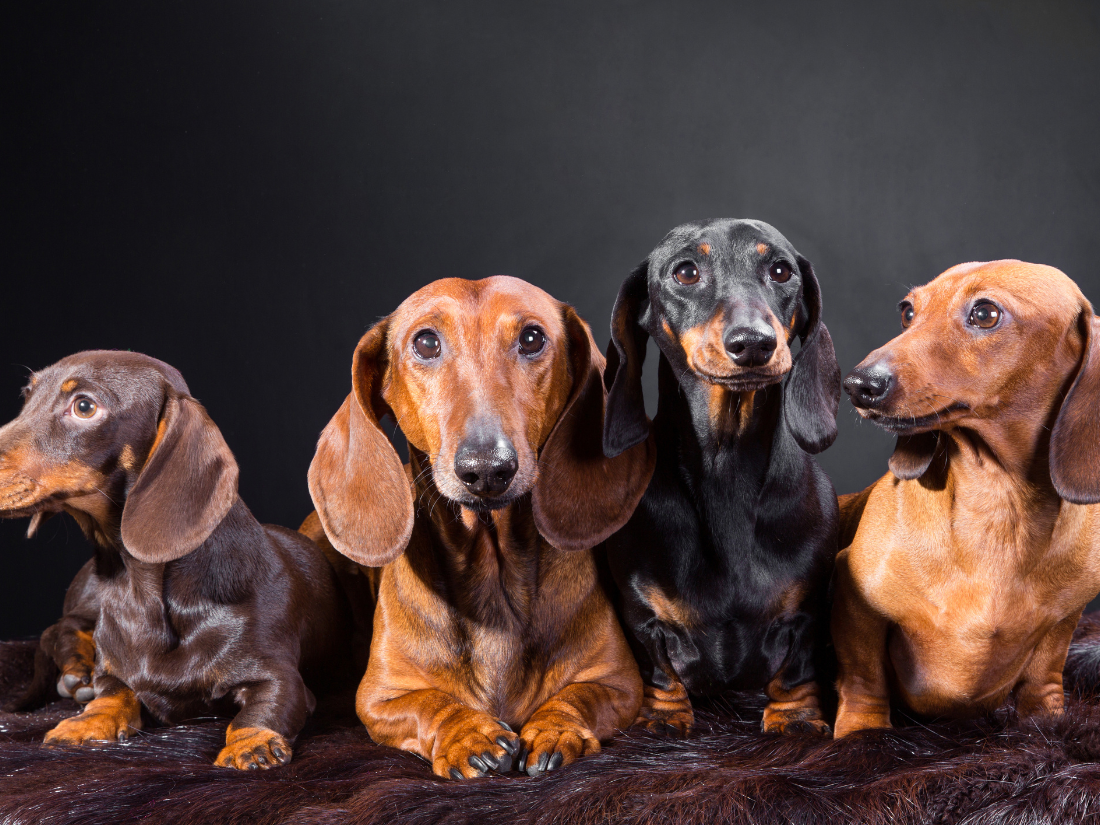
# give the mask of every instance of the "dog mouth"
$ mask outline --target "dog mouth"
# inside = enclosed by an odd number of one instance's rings
[[[696,369],[692,371],[702,379],[710,383],[735,392],[746,392],[759,390],[781,382],[787,373],[746,372],[728,376],[724,376],[708,373]]]
[[[940,429],[946,424],[950,422],[953,415],[968,409],[967,405],[960,403],[954,403],[936,411],[928,414],[917,416],[900,416],[887,414],[873,409],[856,407],[857,412],[865,419],[888,431],[898,435],[913,435]]]

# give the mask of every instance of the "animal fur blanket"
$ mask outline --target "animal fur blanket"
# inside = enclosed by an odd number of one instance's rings
[[[350,700],[324,702],[298,742],[291,765],[268,771],[240,772],[213,766],[229,720],[201,718],[181,727],[150,727],[127,743],[72,749],[42,747],[45,732],[77,708],[71,701],[59,701],[30,714],[0,714],[0,823],[115,825],[122,823],[501,823],[831,823],[1087,823],[1100,817],[1100,612],[1082,619],[1066,669],[1067,709],[1063,717],[1019,722],[1007,707],[986,718],[964,722],[920,723],[895,713],[896,730],[859,734],[837,743],[806,737],[780,737],[759,732],[763,697],[735,695],[700,705],[694,735],[682,741],[631,731],[621,734],[599,754],[535,780],[518,774],[461,782],[436,779],[425,762],[410,754],[374,745],[351,713]],[[34,643],[0,643],[0,702],[17,695],[30,680]]]

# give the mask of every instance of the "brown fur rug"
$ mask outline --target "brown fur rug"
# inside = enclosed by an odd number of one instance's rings
[[[0,714],[0,823],[115,825],[119,823],[538,823],[721,823],[1100,823],[1100,612],[1082,619],[1066,670],[1067,713],[1062,717],[1019,723],[1007,707],[985,719],[963,722],[920,723],[895,716],[897,730],[856,735],[840,743],[760,733],[761,697],[732,696],[700,707],[696,734],[682,742],[634,732],[621,735],[601,753],[537,780],[516,774],[465,782],[439,780],[418,757],[374,745],[343,702],[325,702],[300,739],[291,765],[268,772],[236,772],[210,764],[222,745],[227,720],[198,720],[186,726],[150,728],[127,743],[80,749],[51,749],[39,744],[45,732],[77,707],[63,700],[30,714]],[[15,696],[30,679],[33,643],[0,643],[0,701]]]

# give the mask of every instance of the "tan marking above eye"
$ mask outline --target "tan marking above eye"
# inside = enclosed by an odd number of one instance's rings
[[[75,379],[67,379],[61,386],[61,390],[64,392],[69,392],[73,390],[78,385],[78,381]]]
[[[764,243],[758,243],[756,246],[756,250],[758,254],[762,255],[766,254],[769,250],[769,246]]]
[[[709,255],[711,248],[709,244],[705,243],[700,243],[697,248],[700,254],[705,255]]]

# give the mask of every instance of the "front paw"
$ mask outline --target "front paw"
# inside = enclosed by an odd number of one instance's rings
[[[92,666],[80,659],[73,659],[66,664],[57,683],[57,691],[60,696],[73,699],[80,704],[86,704],[94,698],[94,690],[92,686]]]
[[[472,722],[468,716],[454,726],[452,732],[441,737],[432,761],[433,772],[438,776],[456,779],[481,777],[492,771],[499,773],[510,771],[520,747],[519,738],[509,726],[503,722],[486,717]]]
[[[523,751],[518,768],[533,777],[572,763],[581,756],[600,752],[600,743],[591,730],[584,727],[569,717],[559,714],[551,714],[533,717],[523,728],[520,735]]]
[[[790,735],[807,734],[825,737],[830,736],[832,732],[831,728],[817,708],[774,710],[769,706],[765,708],[762,723],[762,732]]]
[[[643,705],[639,712],[638,716],[633,723],[633,727],[640,727],[649,732],[665,736],[677,738],[684,738],[688,736],[694,722],[693,708],[689,705],[685,708],[660,710]]]
[[[81,745],[92,742],[101,742],[124,741],[140,729],[140,723],[134,724],[132,720],[107,712],[86,711],[78,715],[64,720],[46,734],[45,743],[49,745]]]
[[[267,769],[285,764],[291,760],[293,751],[287,740],[280,734],[269,729],[244,727],[235,729],[231,724],[226,737],[227,744],[221,751],[215,761],[215,765],[243,770]]]

